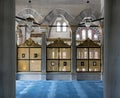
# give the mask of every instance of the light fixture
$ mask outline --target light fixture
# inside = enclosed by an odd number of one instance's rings
[[[78,35],[77,33],[76,38],[79,39],[80,37],[79,33]]]
[[[30,61],[33,63],[34,63],[34,60]]]
[[[96,33],[94,36],[95,41],[96,40],[98,39],[98,35]]]
[[[92,71],[91,67],[90,69],[89,67],[89,71]]]
[[[97,71],[96,67],[94,70],[95,71]]]
[[[26,65],[25,67],[24,65],[22,69],[25,71],[26,71],[27,67],[26,69]]]
[[[77,68],[77,71],[79,71],[79,68]]]
[[[82,71],[86,71],[86,69],[84,68],[82,68]]]
[[[87,0],[86,3],[91,3],[89,2],[91,1]]]
[[[31,3],[31,0],[27,1],[30,3]]]

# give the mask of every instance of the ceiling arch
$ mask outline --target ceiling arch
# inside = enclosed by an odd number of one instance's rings
[[[46,22],[51,25],[53,24],[56,18],[60,16],[64,16],[66,20],[70,23],[72,20],[73,22],[74,17],[71,16],[73,15],[71,15],[66,11],[60,8],[56,8],[58,9],[55,9],[49,12],[48,15],[45,16],[44,21],[45,22]]]
[[[19,13],[18,11],[17,16],[21,17],[22,18],[29,18],[26,16],[31,15],[32,15],[35,20],[39,23],[43,20],[43,18],[35,9],[29,8],[26,8],[22,9]]]
[[[78,24],[86,17],[92,17],[90,18],[95,19],[99,18],[100,14],[98,11],[91,9],[85,9],[81,11],[79,15],[75,17],[75,23]]]

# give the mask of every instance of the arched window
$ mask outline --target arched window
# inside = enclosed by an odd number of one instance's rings
[[[67,26],[66,22],[57,22],[57,32],[66,32],[67,30]]]
[[[94,34],[94,40],[98,40],[98,35],[96,34]]]
[[[102,36],[98,28],[96,27],[88,27],[90,28],[86,27],[78,27],[78,29],[76,31],[76,40],[80,40],[83,41],[87,39],[88,38],[94,41],[101,40],[101,37],[99,36]]]
[[[84,28],[82,31],[82,39],[85,40],[86,38],[86,30]]]
[[[80,34],[77,34],[76,37],[78,39],[80,39]]]
[[[65,26],[67,26],[66,22],[63,22],[62,27],[62,31],[65,32],[67,31],[67,27]]]
[[[61,30],[61,23],[59,22],[57,22],[57,32],[60,32]]]
[[[92,39],[92,30],[90,28],[88,31],[88,38],[91,39]]]

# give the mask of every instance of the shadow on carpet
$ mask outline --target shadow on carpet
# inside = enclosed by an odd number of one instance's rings
[[[34,81],[21,80],[17,80],[16,83],[16,98],[103,98],[103,82],[101,81],[54,81],[50,80],[46,81],[38,81],[38,80],[36,81],[32,80]]]

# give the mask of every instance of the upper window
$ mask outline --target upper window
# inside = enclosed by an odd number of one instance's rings
[[[66,25],[67,26],[66,22],[63,22],[62,27],[62,31],[65,32],[67,31]]]
[[[79,27],[77,30],[76,35],[76,39],[79,40],[86,40],[88,38],[92,40],[100,40],[99,37],[100,33],[97,27],[88,27],[90,28],[84,27]]]
[[[88,31],[88,38],[91,39],[92,39],[92,30],[90,28]]]
[[[60,32],[61,30],[61,23],[59,22],[57,22],[57,32]]]
[[[86,38],[86,30],[84,28],[82,31],[82,39],[85,40]]]
[[[58,23],[57,21],[57,32],[66,32],[67,30],[67,24],[68,23],[64,22],[59,21]]]
[[[96,34],[94,34],[94,39],[97,40],[98,40],[98,35]]]
[[[69,25],[69,21],[67,21],[67,19],[63,16],[61,15],[57,17],[56,18],[51,25],[54,25],[50,27],[52,28],[48,29],[50,30],[48,36],[50,38],[71,38],[72,33],[71,35],[72,32],[71,27]]]
[[[78,40],[80,38],[80,34],[77,34],[76,37]]]
[[[66,32],[67,30],[67,21],[62,17],[58,17],[56,21],[56,27],[57,25],[56,30],[58,32]]]

